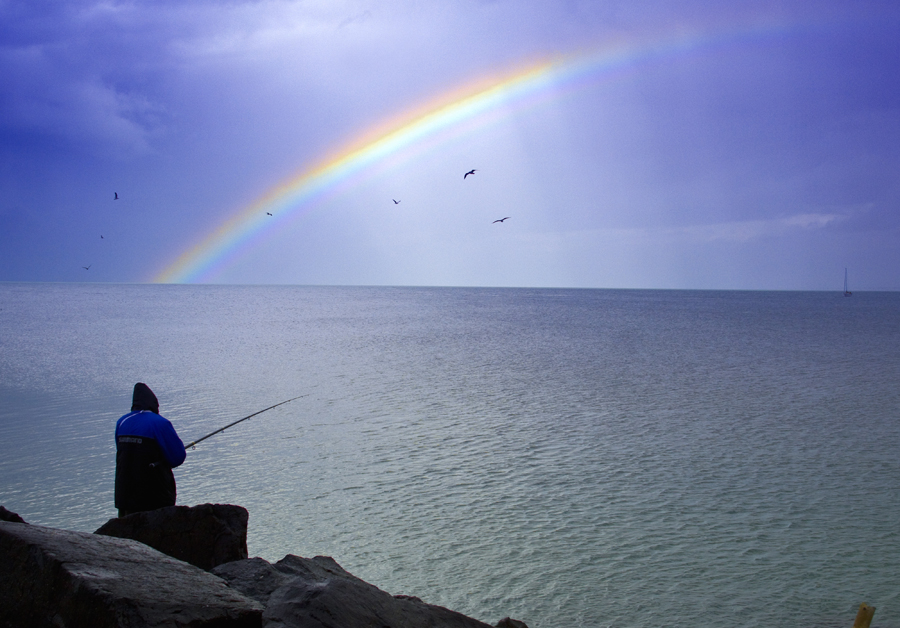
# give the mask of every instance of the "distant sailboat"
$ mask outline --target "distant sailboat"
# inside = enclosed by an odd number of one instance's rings
[[[852,296],[852,292],[848,291],[848,287],[847,268],[845,268],[844,289],[843,295],[846,297]]]

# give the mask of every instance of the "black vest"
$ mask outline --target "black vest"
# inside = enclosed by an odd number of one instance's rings
[[[176,487],[174,475],[156,439],[141,436],[119,435],[117,439],[117,447],[115,489],[115,505],[118,509],[132,512],[145,511],[175,505],[176,499]]]

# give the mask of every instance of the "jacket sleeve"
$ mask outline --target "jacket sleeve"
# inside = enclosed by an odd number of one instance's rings
[[[182,464],[186,457],[186,453],[184,445],[171,423],[163,417],[159,417],[163,420],[156,422],[156,439],[160,446],[170,466],[174,468]]]

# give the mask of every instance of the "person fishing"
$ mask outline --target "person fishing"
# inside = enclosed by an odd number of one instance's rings
[[[117,420],[115,432],[116,449],[115,504],[120,518],[136,512],[147,511],[174,505],[176,501],[176,484],[172,469],[182,464],[186,457],[186,448],[169,420],[159,414],[159,403],[154,393],[146,384],[139,382],[134,387],[131,411]]]
[[[130,514],[175,505],[176,497],[176,485],[172,469],[184,463],[187,449],[246,420],[307,395],[298,396],[253,413],[214,431],[185,446],[170,422],[159,414],[159,404],[155,395],[147,385],[139,382],[134,388],[131,412],[120,418],[117,423],[115,432],[116,448],[115,505],[121,518]]]

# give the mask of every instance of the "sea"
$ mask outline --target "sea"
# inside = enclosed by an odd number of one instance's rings
[[[179,504],[231,503],[249,510],[249,554],[275,562],[288,554],[332,557],[347,570],[391,594],[411,595],[491,623],[510,615],[531,627],[695,628],[698,624],[753,628],[851,628],[859,603],[875,605],[874,628],[900,628],[900,293],[784,292],[2,283],[0,287],[0,503],[33,524],[91,532],[113,516],[114,422],[129,410],[134,383],[148,383],[185,444],[268,406],[300,396],[196,444],[176,473]]]

